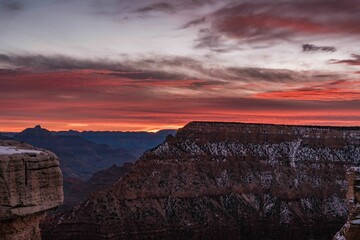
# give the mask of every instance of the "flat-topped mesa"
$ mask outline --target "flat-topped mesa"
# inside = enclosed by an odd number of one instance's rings
[[[347,196],[349,203],[350,214],[347,221],[340,231],[335,235],[334,240],[356,240],[360,239],[360,167],[353,167],[348,170],[346,175],[348,182],[349,187],[348,191]]]
[[[322,126],[308,126],[286,125],[263,124],[245,123],[208,122],[190,122],[181,129],[179,129],[176,135],[178,141],[185,139],[197,140],[198,142],[207,141],[205,142],[217,141],[239,141],[243,143],[250,143],[269,142],[276,143],[297,140],[300,136],[302,140],[306,142],[319,142],[323,145],[329,146],[329,144],[335,147],[342,147],[345,145],[345,141],[349,142],[356,141],[358,142],[360,137],[360,127],[344,127]]]
[[[62,175],[59,166],[59,162],[55,154],[45,150],[37,149],[27,144],[14,141],[0,141],[0,238],[5,240],[40,239],[39,221],[44,215],[46,210],[50,210],[62,204],[63,200],[63,186]]]

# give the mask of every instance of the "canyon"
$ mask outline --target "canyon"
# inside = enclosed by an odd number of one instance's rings
[[[82,181],[88,181],[94,173],[100,170],[108,168],[115,164],[121,165],[125,162],[130,161],[135,161],[136,157],[131,154],[126,150],[118,148],[113,148],[106,144],[98,144],[83,138],[78,135],[60,135],[43,128],[39,124],[33,128],[28,128],[14,135],[13,140],[22,141],[37,147],[47,149],[55,153],[60,158],[60,166],[65,179],[71,178],[75,178]]]
[[[122,177],[129,172],[133,165],[133,163],[127,162],[120,166],[114,165],[107,169],[102,170],[95,172],[89,180],[85,182],[80,181],[75,178],[68,178],[64,179],[64,189],[65,195],[64,204],[58,210],[63,210],[68,209],[77,204],[81,201],[86,199],[91,193],[103,190],[108,188],[115,184]]]
[[[68,209],[75,205],[88,196],[88,194],[99,189],[104,189],[110,186],[114,183],[124,174],[128,171],[129,165],[141,156],[144,151],[148,149],[156,146],[164,141],[166,135],[175,133],[175,130],[161,130],[155,133],[147,132],[91,131],[85,131],[81,132],[72,130],[55,132],[56,131],[50,131],[38,125],[32,128],[28,128],[18,133],[14,132],[8,132],[0,133],[0,140],[15,140],[25,142],[39,148],[47,149],[55,153],[60,158],[60,167],[62,171],[64,179],[64,203],[58,210]]]
[[[178,131],[175,136],[169,135],[163,143],[156,147],[147,151],[122,178],[109,189],[93,193],[85,200],[70,210],[54,215],[42,224],[42,239],[202,239],[331,239],[346,221],[348,216],[346,193],[348,188],[345,173],[348,168],[360,164],[360,127],[332,127],[200,122],[191,122]]]

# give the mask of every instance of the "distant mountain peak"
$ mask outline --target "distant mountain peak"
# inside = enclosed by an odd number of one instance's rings
[[[17,134],[16,137],[25,136],[30,137],[50,137],[52,135],[50,131],[46,129],[41,127],[40,125],[37,125],[33,128],[28,128]]]

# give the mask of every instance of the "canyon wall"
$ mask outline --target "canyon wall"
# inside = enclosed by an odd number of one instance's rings
[[[44,217],[45,211],[55,208],[63,203],[63,188],[62,175],[59,166],[59,162],[56,156],[52,153],[48,151],[34,148],[32,146],[14,141],[0,141],[0,240],[33,240],[40,239],[39,221]]]
[[[43,233],[44,239],[220,239],[331,239],[346,221],[348,213],[346,197],[347,183],[345,176],[346,169],[360,163],[360,128],[294,126],[228,123],[193,122],[178,131],[175,137],[169,136],[164,143],[146,152],[135,164],[128,174],[108,190],[92,194],[89,198],[68,212],[60,214],[45,223]]]

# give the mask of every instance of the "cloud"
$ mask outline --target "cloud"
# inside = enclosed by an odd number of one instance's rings
[[[0,54],[0,63],[5,64],[14,68],[18,68],[29,71],[46,71],[79,70],[98,70],[99,74],[101,74],[116,77],[123,77],[135,79],[152,79],[175,80],[189,78],[195,78],[193,74],[189,74],[185,73],[185,69],[189,68],[193,68],[194,72],[199,71],[205,71],[200,65],[200,63],[190,58],[172,57],[156,57],[138,60],[124,59],[117,61],[106,59],[80,59],[67,56],[57,55],[48,56],[42,55],[18,55]],[[174,70],[163,70],[170,67],[177,68]]]
[[[106,59],[79,59],[71,57],[58,55],[49,56],[39,55],[20,55],[0,54],[0,63],[24,70],[33,71],[48,71],[71,70],[88,70],[106,71],[100,74],[116,77],[123,77],[135,79],[183,80],[190,79],[197,79],[208,80],[218,82],[248,82],[257,81],[280,82],[302,82],[311,81],[315,75],[321,76],[324,81],[333,77],[333,74],[318,72],[298,72],[289,70],[281,69],[251,68],[229,67],[222,67],[218,65],[207,65],[200,61],[189,57],[159,56],[154,55],[150,58],[133,59],[125,58],[117,61]]]
[[[155,3],[150,5],[149,5],[145,7],[139,8],[137,11],[140,13],[157,12],[162,12],[170,14],[176,12],[175,8],[172,4],[166,3]]]
[[[178,74],[174,74],[165,72],[157,71],[143,71],[133,72],[130,71],[126,72],[122,72],[98,73],[103,75],[117,77],[123,78],[140,79],[138,80],[145,79],[149,79],[168,80],[178,80],[186,78],[184,75]]]
[[[139,8],[138,9],[137,11],[141,13],[148,12],[156,11],[171,14],[176,12],[179,11],[197,8],[208,4],[209,5],[214,3],[214,1],[212,0],[185,0],[181,1],[173,0],[169,0],[165,2],[156,2],[145,5]],[[138,1],[141,3],[144,1]]]
[[[110,61],[105,59],[91,60],[84,60],[60,56],[29,55],[25,56],[1,54],[0,61],[12,64],[14,69],[0,69],[0,104],[2,108],[0,115],[0,125],[20,129],[36,123],[42,123],[51,129],[64,129],[71,123],[87,124],[76,129],[111,130],[140,130],[165,128],[179,126],[194,120],[259,122],[271,123],[355,125],[360,117],[359,81],[351,81],[329,73],[301,72],[273,69],[216,67],[205,65],[195,59],[180,57],[157,57],[126,61]]]
[[[110,0],[104,1],[94,0],[93,6],[96,10],[96,12],[105,15],[110,15],[110,16],[126,14],[128,18],[129,17],[139,17],[143,18],[150,14],[155,14],[160,13],[169,15],[183,11],[192,10],[197,9],[206,5],[210,5],[216,2],[212,0],[185,0],[181,1],[173,0],[164,1],[154,0],[134,0],[130,1],[118,0]]]
[[[360,55],[356,54],[351,54],[352,59],[347,59],[339,60],[333,59],[329,60],[329,63],[332,64],[346,64],[352,66],[360,66]]]
[[[165,56],[145,53],[139,57],[124,55],[116,60],[104,58],[78,58],[60,55],[16,54],[0,54],[0,106],[0,126],[27,127],[33,122],[46,122],[53,129],[59,129],[72,123],[88,124],[86,128],[97,130],[144,130],[144,126],[151,128],[165,128],[171,126],[179,126],[193,120],[232,121],[311,124],[356,125],[360,118],[359,81],[331,71],[294,71],[283,69],[240,67],[242,63],[248,66],[256,61],[257,66],[284,66],[272,61],[278,58],[282,64],[288,60],[288,45],[274,47],[266,52],[261,50],[253,52],[255,56],[247,57],[252,45],[239,44],[243,42],[272,47],[275,40],[295,41],[297,53],[302,43],[315,43],[305,46],[305,51],[333,51],[328,45],[307,38],[323,39],[327,37],[348,36],[356,40],[360,32],[359,1],[291,0],[274,1],[268,0],[204,1],[188,0],[182,1],[136,0],[130,1],[106,0],[98,2],[100,11],[122,17],[129,16],[133,22],[121,26],[139,27],[135,32],[138,37],[149,36],[150,41],[165,41],[170,38],[157,35],[181,36],[184,45],[171,45],[177,41],[169,41],[164,52],[177,52],[196,38],[194,45],[196,49],[188,57],[169,55]],[[240,46],[246,51],[233,54],[227,54],[205,61],[199,47],[222,53],[240,49]],[[150,29],[143,36],[141,27],[164,22],[171,18],[164,29],[172,28],[171,32],[162,33],[163,28]],[[332,63],[359,65],[359,55],[354,55],[348,59],[334,59]],[[157,48],[139,46],[139,50],[157,52]],[[304,63],[300,60],[293,63],[295,69],[302,68]],[[145,17],[160,16],[156,21],[152,19],[144,25]],[[112,22],[109,31],[122,27]],[[93,49],[87,54],[95,54],[99,49]],[[138,40],[147,44],[145,37]],[[108,23],[102,19],[99,26]],[[64,39],[62,49],[67,46]],[[2,11],[4,1],[0,0]],[[113,48],[115,55],[119,48]],[[266,53],[272,56],[265,58]],[[114,42],[110,36],[109,42]]]
[[[78,59],[70,57],[59,55],[55,56],[33,55],[14,55],[0,54],[0,63],[10,64],[16,67],[27,68],[35,70],[62,70],[85,69],[98,69],[109,70],[120,71],[124,69],[124,67],[121,63],[104,59],[91,60],[87,59]]]
[[[336,50],[336,48],[335,47],[325,46],[318,46],[311,44],[303,44],[302,47],[303,52],[335,52]]]
[[[147,87],[156,86],[163,86],[163,89],[156,90],[165,93],[174,93],[178,95],[195,94],[204,95],[208,94],[217,95],[227,95],[248,96],[249,94],[265,92],[272,90],[281,90],[288,87],[303,85],[309,83],[314,83],[325,82],[336,79],[340,79],[345,76],[341,75],[337,75],[330,72],[302,71],[294,71],[283,69],[249,68],[233,67],[224,67],[217,65],[209,65],[197,60],[186,57],[156,56],[152,56],[152,58],[132,59],[124,59],[117,61],[105,59],[78,59],[65,56],[21,55],[12,55],[0,54],[0,63],[13,67],[11,69],[2,69],[0,73],[3,77],[11,75],[22,74],[40,74],[53,73],[70,72],[70,76],[79,76],[90,75],[94,79],[102,78],[111,80],[111,84],[126,85],[135,85],[130,80]]]
[[[291,90],[279,91],[274,91],[266,92],[254,95],[255,98],[268,99],[280,99],[282,100],[287,99],[296,100],[329,101],[334,101],[338,100],[341,95],[341,100],[360,100],[360,80],[355,81],[339,80],[338,81],[328,82],[322,84],[318,84],[313,86],[309,86]]]
[[[342,100],[360,100],[360,92],[356,90],[351,90],[345,91],[341,89],[304,89],[300,89],[291,91],[283,91],[275,92],[263,93],[256,95],[257,98],[270,99],[280,99],[285,100],[283,99],[300,100],[312,100],[314,101],[319,100],[323,101],[336,100],[340,95]]]
[[[158,81],[131,81],[121,78],[115,79],[105,75],[100,76],[87,72],[70,71],[72,72],[32,73],[27,73],[3,77],[0,83],[0,102],[2,109],[0,116],[2,126],[11,126],[21,128],[27,127],[32,123],[39,122],[52,129],[65,129],[69,123],[85,123],[89,125],[84,128],[79,127],[76,129],[110,130],[143,130],[147,128],[165,128],[171,126],[180,126],[190,121],[197,120],[259,122],[271,123],[353,125],[358,121],[360,114],[358,107],[360,100],[345,101],[336,99],[330,101],[275,99],[248,98],[231,96],[212,95],[188,95],[166,94],[160,90],[169,87],[168,82]],[[173,82],[178,87],[182,84],[190,86],[197,81]],[[222,91],[227,89],[222,87]]]
[[[47,107],[64,111],[68,108],[77,113],[82,113],[87,116],[93,112],[85,113],[81,108],[96,108],[101,118],[111,113],[100,113],[110,106],[123,106],[123,113],[135,111],[139,113],[148,112],[147,108],[169,111],[156,106],[166,103],[177,113],[186,112],[190,115],[195,113],[185,109],[192,100],[202,105],[206,104],[204,98],[210,104],[209,108],[197,109],[205,112],[207,117],[221,112],[212,112],[210,103],[214,101],[215,111],[230,107],[234,112],[239,104],[247,104],[238,111],[249,112],[252,107],[257,111],[269,109],[276,109],[286,103],[288,99],[299,101],[345,101],[357,99],[358,95],[354,89],[359,89],[355,82],[335,81],[341,79],[342,75],[335,75],[328,72],[299,72],[282,69],[268,69],[210,66],[191,58],[159,56],[135,60],[112,61],[104,59],[92,60],[70,58],[65,56],[19,55],[9,55],[1,54],[0,62],[12,64],[14,68],[0,70],[0,104],[11,107],[13,112],[23,111],[28,105],[20,105],[20,101],[28,103],[34,102],[32,108],[39,109],[33,113],[49,112]],[[305,92],[310,84],[313,92]],[[65,100],[64,104],[57,103]],[[39,104],[42,100],[45,105]],[[10,96],[16,96],[17,100]]]
[[[195,19],[191,21],[188,22],[182,26],[182,29],[185,29],[190,27],[199,25],[206,22],[206,17],[200,17],[202,18]]]
[[[18,1],[12,0],[0,0],[0,10],[3,10],[11,12],[19,11],[23,9],[24,7],[22,3]]]
[[[226,51],[224,47],[225,45],[221,39],[221,34],[215,32],[208,28],[203,28],[205,29],[200,29],[198,33],[198,37],[195,43],[195,48],[208,48],[214,51],[218,51],[223,52],[221,51]]]
[[[206,19],[211,26],[209,31],[214,36],[221,36],[241,42],[292,41],[298,38],[307,37],[336,35],[339,36],[360,36],[360,16],[358,13],[360,10],[360,2],[356,0],[347,0],[343,1],[331,0],[311,0],[295,1],[291,0],[277,1],[269,1],[265,0],[253,1],[247,1],[245,0],[232,3],[206,16]],[[213,47],[207,43],[208,38],[203,38],[200,33],[195,45],[198,47]],[[328,50],[332,51],[331,46]]]

